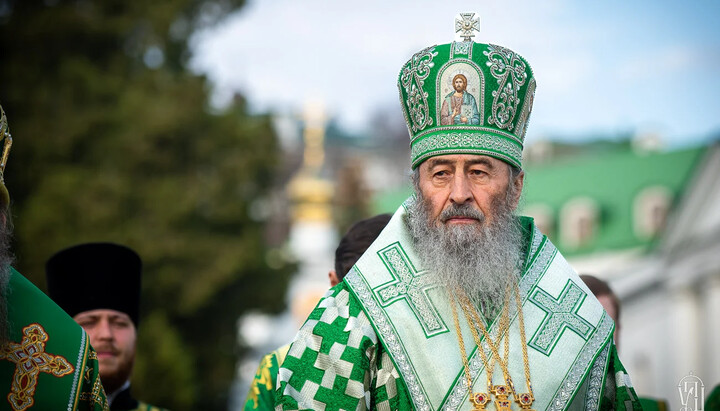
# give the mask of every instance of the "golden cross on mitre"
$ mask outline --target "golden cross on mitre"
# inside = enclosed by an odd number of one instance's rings
[[[455,20],[455,32],[460,34],[463,39],[463,41],[470,42],[475,35],[474,31],[475,32],[479,32],[479,17],[474,17],[475,13],[469,12],[471,13],[460,13],[461,19],[457,18]]]

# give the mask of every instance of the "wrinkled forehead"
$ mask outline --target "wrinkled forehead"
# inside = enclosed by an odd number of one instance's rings
[[[465,167],[478,164],[494,169],[509,167],[509,164],[503,161],[490,156],[477,154],[448,154],[446,155],[438,155],[430,158],[421,163],[420,168],[430,169],[439,166],[443,165],[455,167]]]

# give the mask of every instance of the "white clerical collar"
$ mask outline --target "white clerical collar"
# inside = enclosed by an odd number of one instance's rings
[[[118,389],[112,393],[111,393],[107,395],[108,405],[110,406],[114,400],[117,395],[121,392],[129,388],[130,384],[130,380],[126,380],[126,382]]]

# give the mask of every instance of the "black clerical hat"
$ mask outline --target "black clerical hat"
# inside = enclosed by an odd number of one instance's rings
[[[110,309],[122,312],[128,315],[137,327],[139,322],[139,310],[142,262],[137,253],[127,247],[111,243],[87,243],[74,246],[60,251],[50,258],[46,264],[46,272],[48,293],[52,300],[72,316],[85,311],[100,309]]]

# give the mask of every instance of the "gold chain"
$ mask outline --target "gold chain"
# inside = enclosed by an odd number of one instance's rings
[[[527,349],[525,330],[524,319],[521,299],[518,285],[514,282],[513,285],[514,291],[518,314],[520,333],[522,350],[523,352],[524,368],[528,393],[524,393],[519,396],[515,395],[516,400],[520,405],[522,409],[529,409],[534,400],[534,396],[532,388],[530,376],[529,359]]]
[[[508,392],[508,388],[504,385],[492,386],[492,378],[494,367],[493,358],[488,359],[482,346],[476,327],[474,323],[479,322],[487,343],[498,363],[500,363],[503,370],[503,374],[508,375],[505,371],[506,367],[499,355],[496,346],[500,344],[500,340],[505,333],[509,330],[509,304],[510,294],[506,296],[508,301],[504,304],[504,309],[500,319],[498,330],[497,342],[493,343],[484,326],[477,313],[472,307],[471,303],[463,293],[458,291],[457,294],[461,296],[460,305],[470,326],[471,332],[475,341],[486,369],[488,391],[493,393],[509,407],[509,401],[506,400]],[[451,305],[462,358],[464,363],[470,401],[476,410],[483,410],[490,398],[487,394],[481,393],[475,394],[472,390],[472,377],[469,370],[469,362],[467,358],[467,353],[465,348],[456,308],[456,302],[454,296],[450,294]],[[509,351],[509,339],[506,337],[505,351],[506,349],[506,358]],[[507,363],[507,357],[504,362]]]
[[[473,324],[478,324],[493,355],[488,366],[485,368],[489,371],[488,380],[491,381],[494,368],[493,358],[497,360],[503,370],[506,368],[506,364],[500,356],[498,348],[503,335],[509,328],[509,314],[508,303],[504,304],[504,308],[500,320],[497,332],[496,342],[494,342],[484,326],[484,320],[480,318],[478,311],[473,306],[465,294],[459,291],[462,300],[461,305],[471,330],[474,339],[479,349],[482,347],[479,335],[478,335],[476,326]],[[510,340],[506,338],[506,355],[509,350],[508,341]]]
[[[479,336],[477,333],[476,327],[480,329],[487,341],[496,359],[500,359],[498,346],[502,336],[501,334],[509,329],[509,311],[507,302],[504,305],[503,312],[500,319],[498,330],[498,334],[494,343],[484,324],[484,320],[480,316],[477,310],[473,307],[471,302],[465,295],[461,293],[461,296],[463,304],[462,306],[468,322],[472,324],[479,324],[475,327],[473,327],[473,335],[477,343],[479,340]]]
[[[498,408],[509,409],[510,403],[507,399],[508,389],[522,409],[529,410],[534,400],[530,378],[529,360],[527,350],[522,304],[517,284],[513,283],[512,288],[508,287],[503,311],[497,331],[496,342],[493,341],[479,314],[465,294],[461,291],[457,290],[460,299],[460,303],[483,361],[486,365],[486,370],[488,381],[488,390],[494,394],[499,399],[495,401]],[[525,375],[528,393],[517,394],[509,372],[509,307],[512,298],[510,294],[515,294],[515,299],[517,306]],[[482,410],[490,398],[484,394],[475,395],[472,391],[472,379],[469,369],[469,365],[455,305],[455,298],[451,295],[451,302],[454,320],[465,368],[465,372],[471,401],[476,409]],[[493,358],[500,364],[506,385],[492,385],[492,376],[494,369]],[[480,328],[493,355],[489,362],[486,356],[476,328]],[[504,358],[500,356],[499,347],[504,334],[505,338],[504,345]]]
[[[503,306],[503,311],[497,331],[497,340],[494,344],[492,339],[484,324],[484,320],[480,316],[465,294],[460,291],[458,293],[463,300],[463,308],[468,322],[474,331],[477,326],[484,335],[486,343],[488,344],[496,361],[500,364],[503,375],[504,384],[492,384],[492,375],[494,367],[491,362],[485,367],[488,372],[488,386],[489,390],[495,397],[494,403],[498,410],[509,410],[511,402],[508,399],[508,395],[514,394],[511,378],[510,380],[507,364],[507,356],[509,352],[509,307],[511,299],[511,290],[509,286],[506,290],[506,297]],[[504,334],[505,336],[506,357],[504,360],[499,353],[499,347]],[[481,342],[476,330],[473,336],[478,347],[481,347]]]
[[[455,328],[457,333],[462,361],[463,359],[467,387],[468,387],[470,402],[474,405],[473,409],[480,410],[485,409],[485,405],[489,400],[487,394],[482,393],[474,394],[472,388],[472,379],[469,362],[466,351],[457,313],[455,297],[451,294],[450,295],[451,304]],[[483,362],[487,365],[487,359],[482,347],[477,347],[480,351]]]

